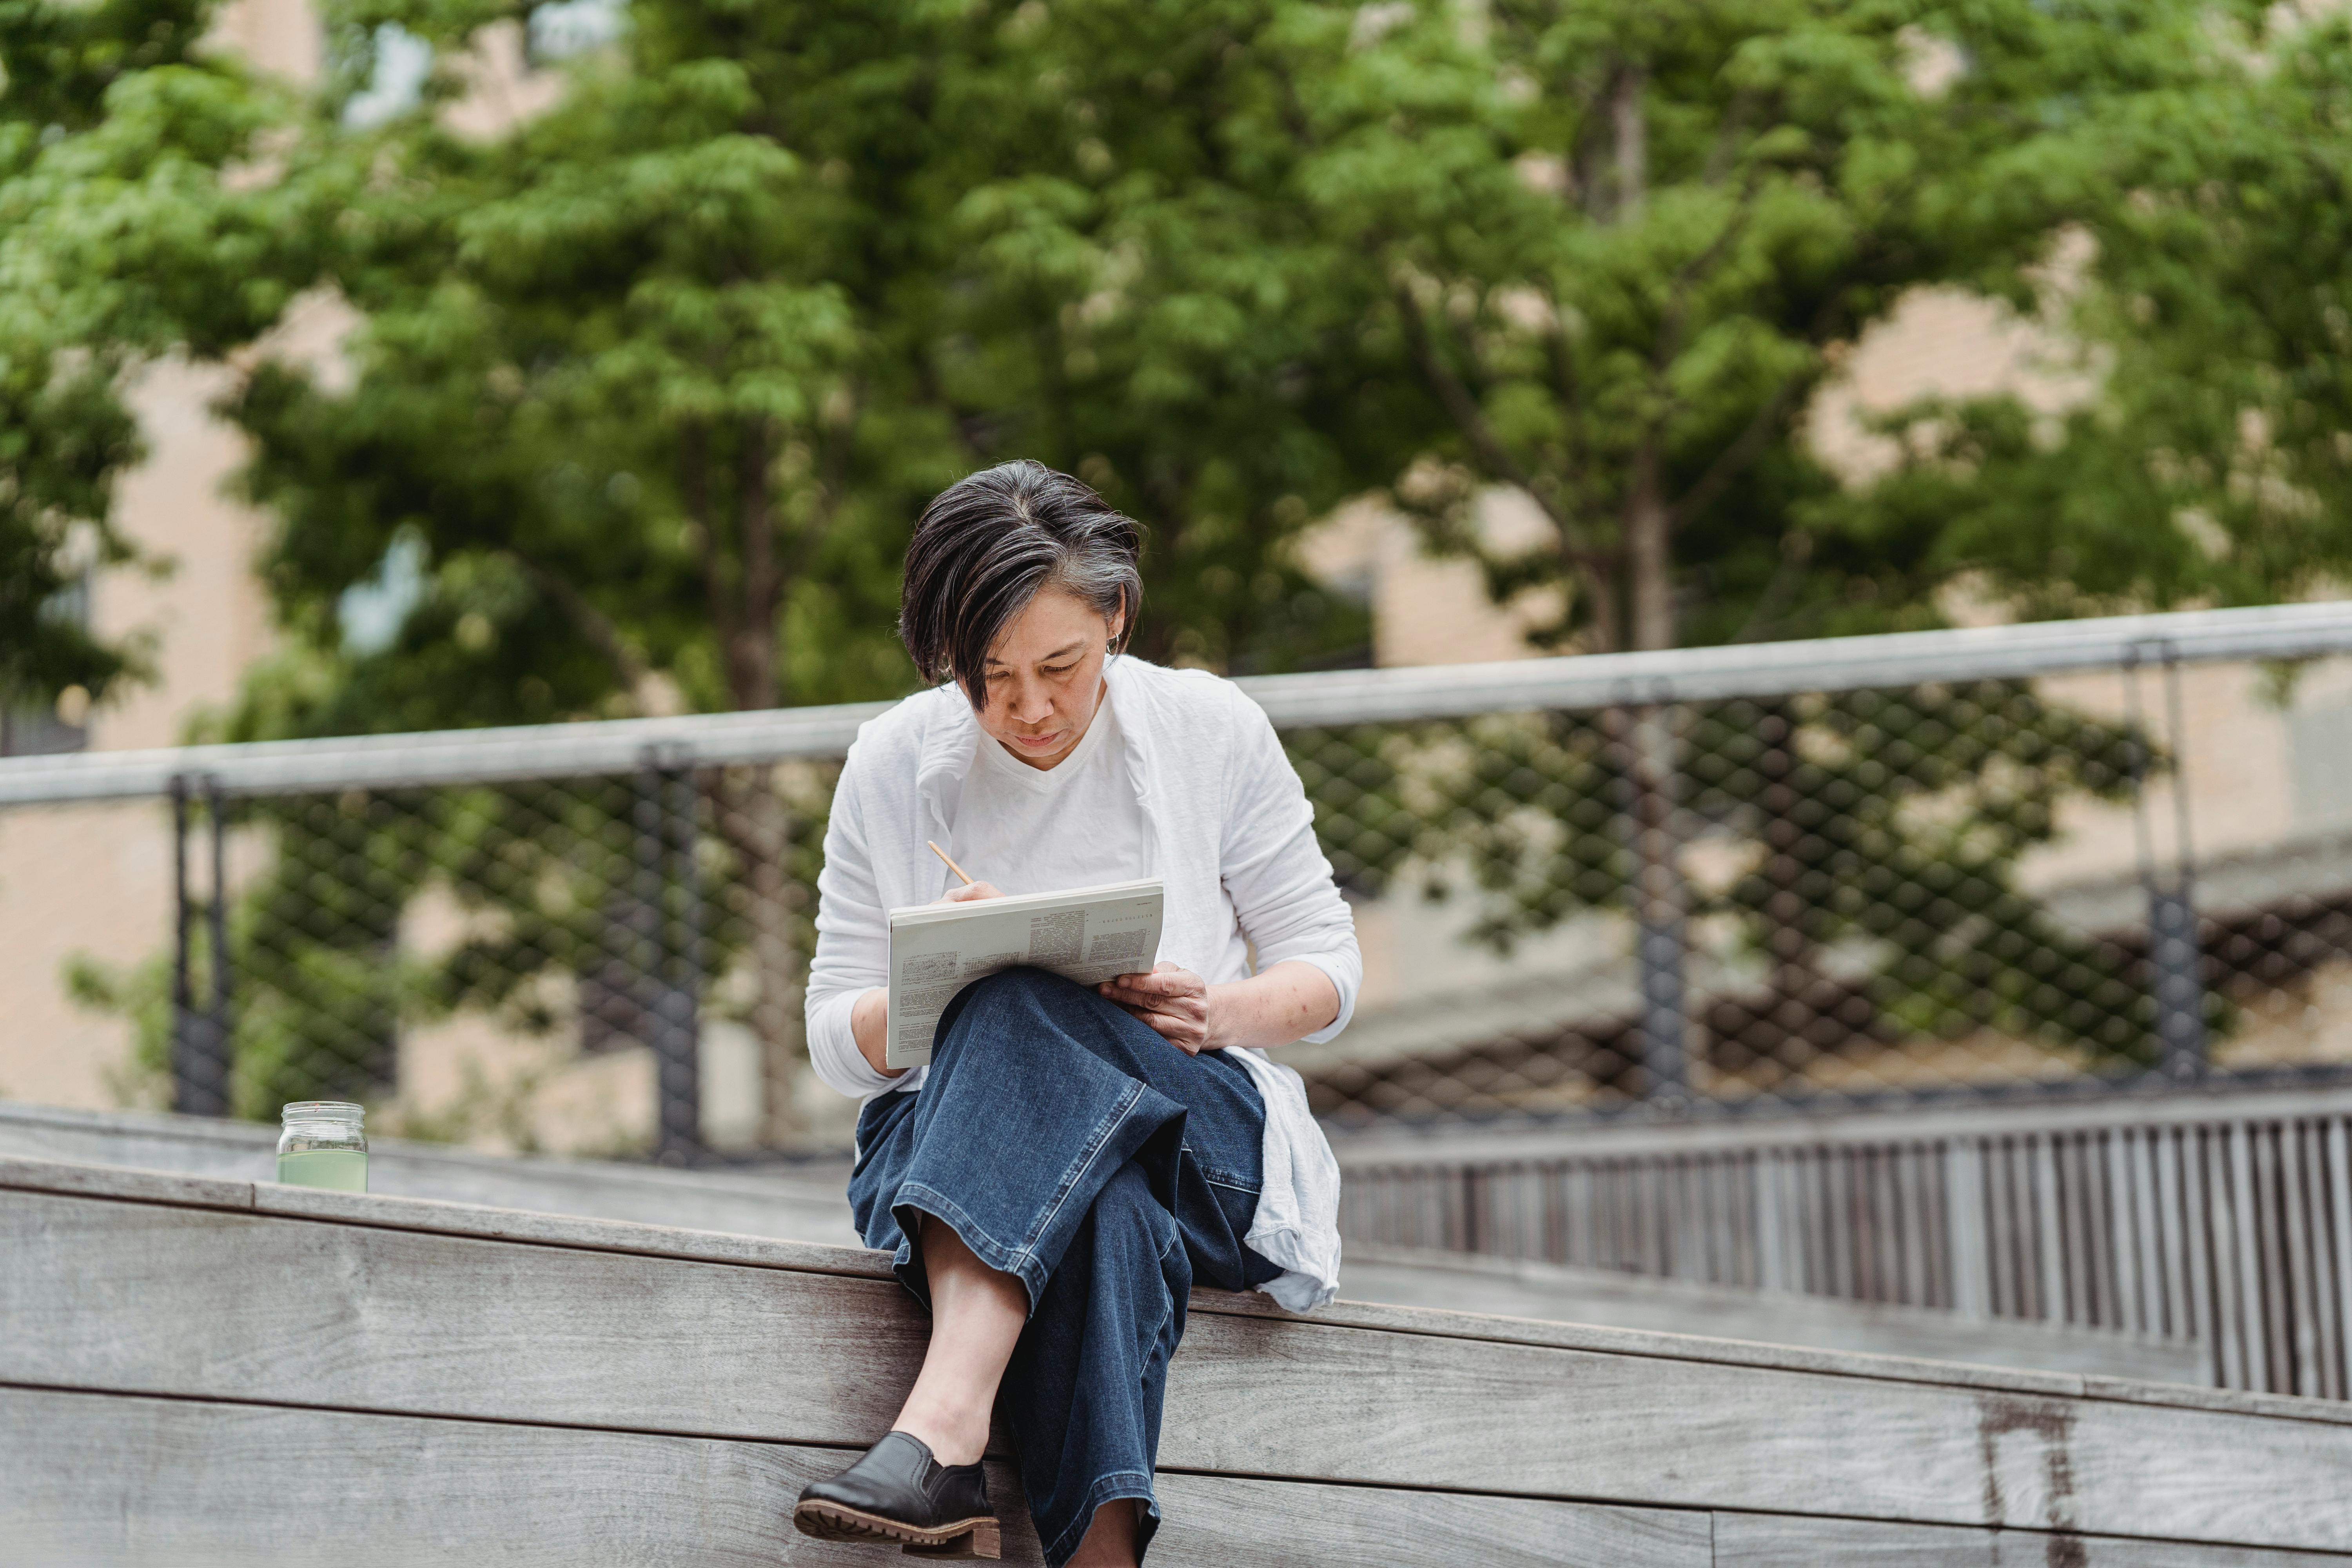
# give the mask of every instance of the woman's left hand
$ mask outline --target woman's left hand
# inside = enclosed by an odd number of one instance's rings
[[[1123,974],[1097,987],[1097,993],[1133,1014],[1189,1054],[1223,1047],[1223,1040],[1212,1038],[1209,988],[1203,978],[1173,963],[1162,963],[1150,972]]]

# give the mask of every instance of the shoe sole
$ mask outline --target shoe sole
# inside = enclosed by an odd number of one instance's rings
[[[793,1523],[801,1532],[826,1542],[869,1541],[880,1543],[898,1542],[907,1554],[929,1557],[1001,1559],[1001,1529],[993,1516],[981,1516],[934,1528],[917,1527],[835,1503],[809,1500],[797,1503],[793,1512]]]

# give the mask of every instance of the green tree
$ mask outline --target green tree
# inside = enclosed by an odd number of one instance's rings
[[[284,250],[289,288],[331,279],[359,313],[341,386],[294,365],[264,364],[230,410],[255,440],[250,492],[283,520],[266,567],[290,642],[223,731],[237,738],[539,721],[593,713],[753,708],[906,690],[913,677],[890,636],[900,546],[925,499],[966,470],[1013,455],[1037,456],[1086,475],[1151,527],[1144,650],[1255,668],[1309,662],[1365,640],[1361,616],[1316,590],[1286,559],[1287,538],[1362,479],[1331,429],[1328,339],[1353,320],[1318,283],[1332,254],[1302,226],[1278,165],[1223,167],[1283,58],[1256,46],[1284,6],[1167,7],[1125,28],[1109,7],[1066,21],[1038,7],[737,8],[639,4],[612,47],[577,58],[555,108],[488,140],[452,132],[436,112],[464,83],[445,68],[415,110],[370,132],[320,123],[280,182],[316,246]],[[760,778],[727,776],[710,804],[741,894],[772,1107],[794,1075],[806,907],[789,866],[823,830]],[[349,94],[397,26],[456,59],[482,26],[527,17],[528,7],[371,4],[337,13]],[[383,599],[406,582],[390,637],[365,636],[353,595]],[[335,940],[381,943],[399,900]],[[310,858],[299,820],[278,826],[284,865]],[[1126,113],[1120,84],[1146,77],[1150,113]]]
[[[93,570],[132,565],[137,554],[110,521],[110,488],[141,452],[134,426],[121,401],[123,376],[144,358],[182,342],[185,247],[204,244],[218,169],[246,148],[270,109],[234,71],[196,53],[210,11],[201,0],[105,0],[89,5],[14,0],[0,7],[0,701],[44,706],[76,687],[87,702],[142,670],[141,641],[96,638],[79,614],[79,590]],[[205,327],[220,328],[228,310],[199,310]],[[141,279],[146,262],[163,263],[156,276]]]
[[[1510,484],[1534,499],[1553,528],[1543,548],[1488,563],[1499,593],[1549,582],[1563,588],[1564,616],[1538,635],[1598,652],[1929,623],[1935,590],[1965,564],[1933,516],[1910,516],[1903,531],[1854,528],[1804,437],[1808,405],[1841,351],[1919,284],[1960,283],[2027,305],[2060,227],[2116,205],[2115,130],[2226,69],[2210,37],[2210,7],[2001,1],[1956,11],[1921,2],[1822,6],[1789,0],[1647,6],[1604,0],[1498,0],[1475,30],[1435,6],[1357,45],[1309,81],[1301,119],[1325,146],[1303,181],[1331,224],[1378,273],[1388,309],[1370,325],[1370,347],[1428,400],[1435,467],[1402,476],[1397,491],[1444,544],[1477,552],[1465,510],[1478,488]]]
[[[2007,561],[2052,604],[2071,575],[2032,509],[1950,506],[1951,463],[1913,494],[1846,495],[1808,442],[1807,410],[1843,352],[1916,286],[1954,283],[2035,308],[2062,229],[2129,210],[2130,128],[2176,113],[2226,81],[2246,109],[2264,85],[2232,63],[2210,7],[2001,1],[1958,10],[1920,4],[1709,3],[1658,7],[1597,0],[1496,0],[1471,27],[1447,7],[1378,7],[1301,75],[1295,124],[1318,145],[1300,181],[1331,233],[1349,239],[1380,300],[1359,342],[1423,437],[1399,446],[1391,491],[1437,547],[1479,557],[1497,598],[1549,586],[1562,610],[1536,640],[1599,652],[1936,625],[1949,584]],[[1375,878],[1412,855],[1466,858],[1498,943],[1600,904],[1629,908],[1653,937],[1715,910],[1732,914],[1790,1016],[1829,1005],[1822,955],[1849,939],[1870,944],[1877,1013],[1944,1033],[1986,1025],[2105,1051],[2144,1054],[2145,1010],[2116,1002],[2119,962],[2060,931],[2015,888],[2016,858],[2048,837],[2059,794],[2124,789],[2133,737],[2011,692],[1868,693],[1828,702],[1629,710],[1608,727],[1573,717],[1499,728],[1475,767],[1420,787],[1465,805],[1450,832],[1373,832],[1361,860]],[[1758,846],[1758,870],[1717,896],[1684,885],[1674,842],[1687,823]],[[1550,526],[1539,547],[1499,555],[1475,528],[1477,499],[1498,485],[1532,497]],[[1375,742],[1368,757],[1319,769],[1343,796],[1412,790],[1418,760]]]
[[[1900,412],[1893,423],[1934,419],[1937,440],[1913,443],[1914,458],[1853,504],[1853,514],[1871,533],[1918,531],[1925,518],[1937,519],[1945,560],[1972,568],[2031,614],[2060,615],[2189,602],[2257,603],[2339,592],[2352,571],[2352,23],[2276,12],[2221,37],[2221,51],[2240,63],[2137,104],[2109,124],[2106,178],[2120,197],[2081,209],[2090,256],[2063,318],[2102,371],[2094,395],[2056,419],[2004,397]]]

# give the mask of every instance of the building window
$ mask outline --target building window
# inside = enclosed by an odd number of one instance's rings
[[[79,686],[68,687],[54,701],[19,701],[0,706],[0,756],[27,756],[79,752],[88,748],[89,692]],[[86,576],[61,590],[47,602],[43,611],[48,617],[66,624],[87,626],[89,615],[89,590]]]

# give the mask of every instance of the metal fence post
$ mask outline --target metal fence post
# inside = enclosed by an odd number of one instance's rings
[[[226,852],[226,817],[223,790],[217,778],[207,774],[204,790],[210,838],[210,893],[209,921],[212,985],[207,1008],[210,1039],[216,1079],[214,1089],[221,1108],[217,1114],[227,1115],[229,1063],[233,1037],[231,1014],[232,990],[232,958],[229,944]]]
[[[223,1117],[228,1113],[228,956],[226,952],[224,829],[218,781],[205,780],[204,790],[209,818],[213,885],[206,912],[211,982],[205,1008],[199,1013],[194,996],[192,938],[198,910],[189,886],[188,866],[191,780],[185,775],[174,775],[170,785],[173,826],[175,910],[170,1047],[173,1110],[184,1114]]]
[[[672,877],[679,874],[673,847],[672,775],[649,748],[639,765],[634,816],[636,883],[634,912],[637,1009],[656,1070],[656,1126],[654,1156],[657,1163],[673,1165],[695,1164],[701,1153],[697,1039],[692,1001],[683,988],[680,970],[690,958],[679,949],[697,944],[673,942]],[[693,835],[690,818],[684,831],[686,859],[691,861]]]
[[[1636,926],[1635,952],[1644,1098],[1655,1108],[1671,1112],[1685,1109],[1689,1099],[1684,900],[1675,840],[1679,767],[1675,751],[1677,710],[1666,703],[1610,709],[1610,728],[1618,735],[1623,784],[1622,820],[1635,864],[1630,893]]]
[[[666,773],[667,824],[672,832],[673,878],[679,896],[681,930],[670,982],[665,988],[669,1047],[660,1059],[661,1157],[665,1163],[691,1163],[703,1153],[700,1121],[699,1005],[704,978],[704,905],[698,858],[698,790],[690,770],[674,767]]]
[[[2209,1051],[2199,920],[2194,899],[2194,872],[2185,770],[2185,741],[2177,651],[2167,645],[2162,653],[2172,760],[2176,858],[2169,882],[2159,871],[2145,795],[2148,756],[2140,702],[2137,650],[2126,661],[2125,675],[2134,732],[2132,782],[2136,836],[2142,879],[2147,900],[2147,959],[2155,1037],[2162,1072],[2177,1081],[2191,1081],[2205,1074]]]

